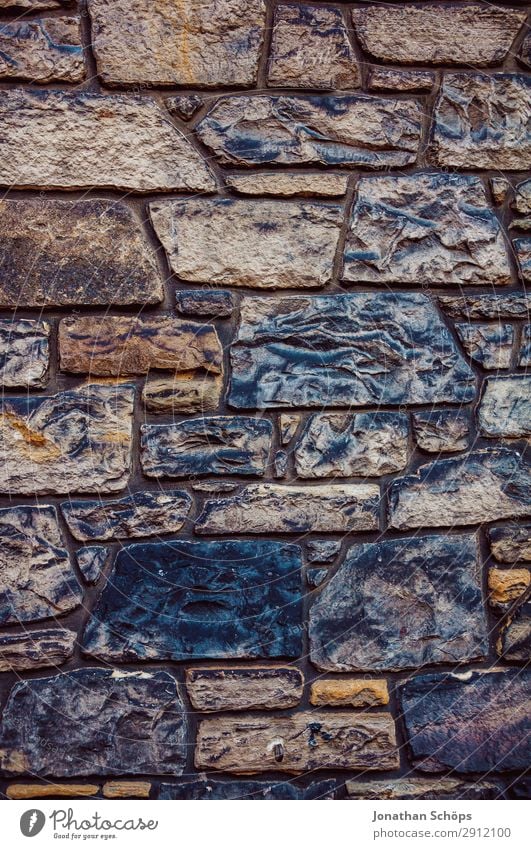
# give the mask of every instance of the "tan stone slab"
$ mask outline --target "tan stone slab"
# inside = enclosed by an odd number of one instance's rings
[[[135,781],[123,781],[117,780],[108,782],[103,785],[103,796],[108,799],[128,799],[132,798],[149,799],[151,788],[151,782]]]
[[[301,701],[303,690],[303,677],[301,672],[293,667],[270,667],[202,668],[191,668],[186,670],[186,688],[193,707],[203,712],[229,710],[238,711],[242,710],[283,709],[295,706]]]
[[[223,377],[198,371],[177,373],[168,377],[150,380],[146,383],[142,391],[142,399],[147,410],[153,413],[159,413],[174,412],[179,414],[190,413],[209,412],[215,410],[219,405],[223,388]]]
[[[289,197],[297,195],[313,197],[335,197],[342,196],[346,193],[348,182],[348,174],[283,172],[279,172],[259,172],[251,174],[229,173],[225,175],[225,183],[241,195],[277,195],[285,197]]]
[[[505,609],[524,594],[531,584],[531,574],[529,570],[525,568],[508,569],[504,570],[493,567],[488,570],[488,600],[490,605],[496,608]]]
[[[380,705],[386,705],[390,702],[387,684],[385,680],[372,680],[345,678],[336,678],[334,679],[323,679],[313,682],[311,686],[310,697],[311,704],[317,706],[365,708]]]
[[[9,799],[20,800],[39,798],[52,798],[89,797],[97,795],[100,789],[98,785],[90,784],[60,784],[49,783],[45,784],[12,784],[7,787],[6,795]]]

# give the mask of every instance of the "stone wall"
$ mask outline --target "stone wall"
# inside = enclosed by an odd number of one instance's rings
[[[524,450],[531,431],[531,328],[525,284],[531,282],[531,99],[529,5],[516,2],[276,3],[257,0],[0,0],[0,291],[1,451],[0,568],[1,790],[8,798],[99,796],[110,798],[490,798],[525,796],[530,694],[530,466]]]

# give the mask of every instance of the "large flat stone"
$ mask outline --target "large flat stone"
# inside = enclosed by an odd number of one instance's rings
[[[132,84],[179,85],[203,87],[251,85],[256,81],[257,71],[265,24],[265,0],[217,0],[214,5],[208,0],[100,0],[89,0],[88,4],[92,23],[92,42],[99,74],[104,83],[110,85]]]
[[[274,710],[286,709],[298,705],[302,697],[304,680],[301,672],[293,667],[271,666],[273,667],[239,667],[231,669],[219,668],[186,669],[186,684],[187,692],[193,708],[200,711],[208,712],[228,710],[232,711],[269,709]]]
[[[13,79],[26,80],[36,83],[46,83],[57,80],[73,83],[83,80],[85,73],[80,27],[80,19],[76,17],[50,17],[34,20],[21,19],[0,24],[0,79]]]
[[[445,73],[441,90],[436,104],[431,138],[430,159],[436,165],[470,169],[525,170],[531,161],[531,133],[528,128],[531,114],[531,79],[528,75],[505,73],[490,75],[481,74]]]
[[[73,655],[74,647],[77,637],[76,632],[59,628],[52,628],[44,630],[26,631],[22,633],[0,635],[0,672],[13,672],[36,669],[46,667],[55,667],[64,663]]]
[[[183,280],[220,285],[246,286],[259,288],[314,287],[330,283],[343,214],[341,205],[302,201],[238,200],[227,198],[196,200],[163,201],[149,205],[153,226],[167,253],[172,270]]]
[[[50,326],[47,322],[30,320],[0,319],[0,383],[4,389],[14,387],[36,387],[41,388],[46,385],[49,362],[49,348]]]
[[[64,545],[55,507],[49,506],[18,506],[0,510],[0,566],[2,578],[0,588],[0,625],[35,621],[64,614],[79,606],[82,600],[82,593]]]
[[[422,284],[426,282],[435,285],[458,284],[507,284],[512,277],[500,222],[488,206],[484,185],[478,177],[452,174],[430,173],[401,176],[385,176],[367,177],[359,179],[344,255],[343,279],[354,282]]]
[[[484,658],[488,652],[487,624],[483,608],[477,541],[473,535],[417,537],[351,547],[344,563],[327,584],[310,610],[310,655],[312,663],[320,669],[337,672],[345,671],[400,670],[438,663],[455,663]]]
[[[531,694],[531,673],[520,668],[505,671],[450,673],[428,675],[412,678],[398,689],[400,707],[403,714],[407,739],[415,768],[429,772],[453,770],[464,773],[515,770],[524,771],[529,765],[531,751],[528,730],[528,723]]]
[[[302,649],[301,555],[298,546],[266,541],[245,541],[190,542],[177,539],[159,543],[128,546],[119,552],[112,572],[85,631],[83,643],[85,653],[106,660],[189,660],[195,658],[251,658],[298,657]]]
[[[272,441],[272,425],[269,420],[240,416],[219,416],[215,417],[203,417],[165,425],[141,425],[140,459],[143,471],[147,477],[185,477],[191,475],[216,474],[263,475],[266,469]]]
[[[380,486],[372,484],[353,484],[310,486],[268,484],[250,484],[233,497],[207,501],[196,523],[195,531],[202,534],[247,533],[264,533],[346,532],[379,529]]]
[[[489,437],[522,437],[531,435],[531,375],[524,374],[508,376],[489,377],[486,382],[477,415],[479,429],[482,435]]]
[[[25,495],[48,493],[67,494],[71,493],[112,492],[123,489],[129,478],[131,462],[133,387],[125,385],[107,385],[88,384],[51,396],[18,397],[4,398],[0,408],[0,452],[4,460],[0,466],[0,489],[7,493]]]
[[[140,774],[181,775],[186,761],[185,730],[185,713],[175,679],[166,672],[135,672],[97,668],[85,668],[51,677],[34,679],[16,684],[9,695],[0,726],[0,773],[7,776],[29,773],[35,776],[132,775]]]
[[[79,541],[110,540],[121,538],[130,538],[175,532],[183,526],[192,502],[190,497],[185,491],[161,491],[155,492],[139,491],[118,500],[104,501],[70,501],[61,503],[61,509],[71,534]]]
[[[474,451],[459,457],[437,461],[419,468],[417,474],[396,479],[390,487],[390,527],[399,529],[430,527],[471,525],[500,519],[524,516],[530,513],[529,496],[531,481],[530,469],[525,460],[517,451],[501,448]]]
[[[350,294],[312,297],[242,298],[239,332],[231,349],[232,375],[229,403],[238,408],[357,406],[455,401],[471,401],[475,396],[474,376],[428,297],[423,294],[390,292],[380,293],[357,292]]]
[[[296,713],[291,716],[270,718],[253,715],[205,719],[200,722],[195,753],[195,765],[197,769],[216,770],[239,774],[262,772],[270,770],[292,773],[304,773],[316,769],[385,770],[398,768],[398,754],[393,720],[390,714],[376,713],[357,715],[349,711],[312,711]]]
[[[365,95],[339,95],[297,96],[281,95],[277,96],[230,96],[220,98],[197,126],[198,137],[216,154],[222,163],[236,165],[265,165],[320,164],[333,166],[400,167],[416,161],[420,141],[421,113],[416,100],[397,100]]]
[[[494,527],[490,528],[488,533],[491,546],[491,550],[494,557],[501,562],[508,563],[515,563],[520,560],[531,561],[531,523],[524,523],[518,524],[514,523],[504,527]]]
[[[198,152],[175,126],[155,100],[149,97],[129,95],[102,95],[94,93],[44,90],[4,90],[0,92],[0,121],[4,129],[0,141],[0,185],[22,188],[77,189],[98,187],[143,192],[169,191],[213,191],[216,185],[210,170]]]
[[[0,200],[0,236],[2,247],[0,258],[0,305],[6,307],[32,307],[81,305],[85,306],[159,303],[163,297],[163,286],[152,251],[146,243],[139,222],[128,207],[119,201],[95,200],[91,199],[70,201],[42,198],[20,200]]]

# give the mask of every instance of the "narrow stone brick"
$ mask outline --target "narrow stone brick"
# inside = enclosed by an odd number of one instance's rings
[[[531,657],[531,603],[529,599],[520,605],[513,611],[509,615],[502,625],[496,646],[498,654],[506,661],[520,662],[527,663]]]
[[[285,197],[289,197],[298,195],[312,197],[336,197],[345,195],[348,183],[348,175],[328,173],[268,172],[259,172],[251,174],[228,173],[225,177],[225,183],[238,193],[244,195],[279,195]]]
[[[3,388],[22,387],[32,387],[41,388],[46,385],[49,362],[49,349],[50,325],[43,321],[0,319],[0,382]]]
[[[142,390],[142,400],[147,410],[152,413],[190,414],[211,412],[219,406],[223,390],[223,381],[222,376],[198,369],[197,371],[178,373],[171,376],[148,380]]]
[[[350,799],[362,799],[367,801],[390,800],[437,800],[441,799],[456,800],[504,799],[504,793],[502,785],[493,781],[467,781],[450,778],[423,779],[409,777],[404,779],[391,779],[367,782],[353,781],[346,781],[347,794]]]
[[[80,798],[96,796],[100,789],[99,785],[89,784],[58,784],[47,781],[45,784],[10,784],[6,790],[6,795],[9,799],[18,800],[45,798]]]
[[[486,380],[484,390],[477,413],[478,424],[481,434],[488,437],[522,437],[531,435],[531,375],[522,375],[490,377]]]
[[[527,324],[522,330],[521,346],[518,364],[521,367],[527,367],[531,366],[531,324]]]
[[[343,678],[341,679],[322,679],[312,683],[310,694],[310,703],[316,706],[365,708],[389,704],[389,695],[386,680],[376,680]]]
[[[176,293],[176,307],[179,313],[191,316],[220,318],[231,317],[236,305],[234,295],[229,291],[215,291],[193,290],[191,291],[181,291]]]
[[[180,784],[161,783],[160,787],[159,800],[193,800],[210,801],[233,800],[330,800],[336,797],[337,783],[333,780],[313,782],[306,787],[299,787],[291,780],[279,782],[278,779],[270,782],[251,780],[228,780],[221,781],[201,780],[178,783]]]
[[[445,313],[453,318],[462,318],[467,320],[484,319],[527,318],[531,310],[531,293],[521,292],[504,295],[493,295],[489,294],[458,296],[438,296],[438,300]]]
[[[77,637],[76,632],[59,628],[51,628],[44,630],[24,631],[24,633],[12,634],[7,634],[0,636],[0,672],[13,672],[58,666],[64,663],[73,655],[74,647]]]
[[[295,667],[240,667],[232,669],[208,668],[186,669],[186,688],[193,707],[197,710],[205,712],[220,711],[263,710],[286,709],[298,705],[302,697],[304,683],[302,673]]]
[[[104,783],[102,790],[104,798],[111,799],[149,799],[152,786],[150,782],[142,781],[123,781],[117,780]]]
[[[368,88],[372,91],[385,91],[389,90],[402,91],[430,91],[435,84],[435,75],[432,71],[414,70],[401,70],[379,67],[374,67],[370,68],[368,81]]]
[[[157,492],[139,491],[118,500],[108,501],[70,501],[61,503],[61,509],[70,532],[78,541],[111,540],[122,538],[130,538],[175,532],[181,529],[190,510],[192,501],[189,495],[183,491],[162,491]]]
[[[50,17],[37,20],[20,19],[12,22],[0,23],[0,79],[13,79],[26,80],[36,83],[46,83],[57,80],[73,83],[84,79],[85,73],[80,28],[80,19],[76,17]]]

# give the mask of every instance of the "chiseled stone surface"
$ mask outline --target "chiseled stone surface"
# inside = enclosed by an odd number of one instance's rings
[[[186,315],[201,317],[207,317],[222,318],[231,316],[236,306],[234,294],[229,291],[209,291],[198,289],[199,290],[181,291],[176,293],[176,307],[179,312]]]
[[[46,385],[49,362],[49,348],[50,324],[44,321],[7,319],[0,319],[0,384],[3,389],[15,387],[32,387],[41,388]]]
[[[531,674],[522,668],[500,671],[431,674],[412,678],[398,688],[400,705],[404,718],[407,738],[414,766],[421,771],[437,772],[455,769],[461,773],[514,770],[525,770],[529,764],[529,738],[528,731],[529,703],[531,696]]]
[[[496,205],[502,205],[511,191],[511,185],[505,177],[492,177],[489,182],[493,199]]]
[[[475,397],[474,376],[427,295],[407,292],[357,292],[330,296],[267,298],[243,297],[241,307],[239,332],[231,348],[232,377],[228,404],[237,408],[356,406],[454,401],[470,401]]]
[[[504,73],[489,75],[478,73],[444,73],[443,84],[435,108],[430,155],[433,162],[438,165],[468,169],[472,167],[479,169],[522,170],[529,166],[531,158],[531,133],[528,128],[531,111],[531,78],[523,74]]]
[[[330,540],[321,540],[309,539],[306,544],[307,555],[309,563],[331,563],[340,551],[341,545],[340,541]]]
[[[135,83],[161,85],[180,85],[204,87],[250,85],[255,82],[265,23],[265,0],[194,0],[89,0],[93,47],[100,77],[105,84],[118,85]]]
[[[513,326],[509,324],[472,324],[456,323],[455,328],[464,349],[470,358],[487,370],[496,370],[510,368],[514,336]]]
[[[398,100],[366,95],[328,95],[310,96],[273,95],[269,96],[229,96],[220,98],[198,125],[197,130],[200,140],[217,155],[221,163],[231,165],[268,165],[319,164],[335,166],[398,167],[416,162],[420,139],[421,117],[420,107],[415,100]]]
[[[454,663],[484,658],[488,652],[487,630],[483,607],[476,537],[467,535],[419,537],[371,543],[351,548],[343,565],[327,584],[310,610],[310,655],[312,663],[320,669],[331,671],[372,670],[400,670],[438,663]]]
[[[104,501],[69,501],[61,503],[61,509],[71,534],[79,541],[110,540],[121,538],[130,538],[175,532],[182,528],[192,503],[189,495],[183,491],[137,491],[118,500]]]
[[[479,428],[482,435],[489,437],[522,437],[531,435],[531,375],[520,375],[490,377],[486,380],[485,389],[482,395],[477,415]]]
[[[516,212],[523,215],[527,215],[531,214],[531,179],[520,182],[517,184],[513,203],[511,205]]]
[[[152,413],[164,413],[185,414],[202,413],[215,410],[220,402],[223,389],[223,381],[222,376],[199,369],[195,372],[186,372],[156,379],[148,380],[142,390],[142,400],[147,410]],[[207,368],[212,367],[209,362]]]
[[[51,628],[46,630],[25,631],[17,634],[7,634],[0,636],[0,672],[31,670],[46,667],[53,667],[61,665],[73,655],[74,647],[77,636],[75,632],[61,628]]]
[[[195,530],[201,534],[248,533],[346,532],[379,529],[379,519],[380,487],[373,484],[340,484],[305,486],[274,484],[269,483],[248,485],[236,495],[225,499],[207,501],[196,523]]]
[[[336,204],[312,203],[304,201],[238,200],[230,198],[196,199],[158,202],[150,205],[150,214],[154,228],[166,251],[173,271],[183,280],[221,285],[246,286],[259,288],[314,287],[330,283],[342,219],[342,207]]]
[[[172,370],[180,373],[193,372],[198,369],[220,375],[223,365],[222,350],[217,333],[213,325],[179,319],[169,314],[152,316],[125,315],[121,316],[76,316],[62,319],[59,325],[60,366],[63,371],[105,376],[144,374],[155,368]]]
[[[297,431],[301,421],[301,416],[298,414],[291,414],[281,414],[279,417],[279,424],[281,443],[283,445],[289,444]]]
[[[368,80],[368,88],[372,91],[384,91],[388,90],[405,91],[427,91],[431,90],[435,83],[435,76],[434,72],[422,70],[400,70],[375,66],[370,68]]]
[[[475,524],[505,518],[514,518],[527,515],[530,511],[529,504],[530,470],[524,458],[516,451],[504,448],[474,450],[459,457],[437,461],[420,467],[417,474],[395,479],[390,488],[390,527],[398,529]]]
[[[6,493],[25,495],[48,493],[62,494],[118,491],[125,487],[130,476],[132,440],[133,387],[126,385],[109,385],[87,384],[52,396],[16,397],[4,398],[0,408],[0,453],[4,460],[0,467],[0,489]]]
[[[29,198],[21,200],[0,200],[0,236],[2,247],[0,258],[0,306],[28,307],[82,305],[86,306],[159,303],[163,297],[163,286],[152,251],[145,242],[139,223],[129,208],[120,201],[85,199],[71,201],[46,198]]]
[[[299,195],[313,197],[336,197],[345,195],[348,183],[348,175],[344,174],[324,173],[304,173],[279,171],[277,172],[230,173],[225,176],[225,183],[239,194],[248,195],[277,195],[288,197]]]
[[[531,657],[531,602],[528,597],[528,600],[511,613],[501,628],[497,644],[497,652],[505,661],[528,662]]]
[[[262,772],[269,770],[292,773],[303,773],[317,769],[384,770],[398,768],[398,760],[394,724],[390,714],[376,713],[356,715],[350,711],[310,711],[295,713],[291,716],[265,717],[252,715],[206,719],[200,722],[195,753],[195,765],[197,769],[216,770],[239,774]]]
[[[519,58],[519,62],[527,68],[531,68],[531,32],[529,32],[523,40],[521,48]]]
[[[493,555],[498,561],[506,563],[515,563],[520,560],[527,560],[531,561],[531,523],[524,523],[520,524],[513,524],[503,527],[493,527],[489,529],[488,534],[491,545],[491,550]]]
[[[345,783],[349,799],[380,800],[409,800],[413,801],[446,799],[451,800],[472,800],[499,799],[503,798],[503,790],[500,784],[493,781],[484,780],[478,781],[467,781],[451,778],[424,779],[412,777],[408,777],[400,779],[390,779],[367,782],[350,780]]]
[[[82,574],[84,581],[88,584],[93,584],[97,583],[103,572],[109,557],[109,549],[104,546],[95,546],[86,546],[77,550],[76,555],[77,564]]]
[[[23,18],[10,22],[0,23],[0,79],[14,79],[27,80],[36,83],[46,83],[58,80],[69,82],[80,82],[85,75],[80,28],[80,19],[75,17],[46,17],[36,20],[28,20]]]
[[[40,798],[49,798],[53,799],[62,798],[80,798],[96,796],[99,792],[99,785],[91,784],[77,784],[69,783],[61,784],[48,781],[42,784],[14,783],[9,785],[6,791],[7,798],[22,800]]]
[[[516,292],[505,295],[499,294],[489,294],[454,296],[438,296],[438,300],[443,311],[452,318],[461,318],[469,320],[478,319],[487,319],[524,318],[529,317],[531,310],[531,293],[521,292]]]
[[[531,584],[531,574],[529,569],[521,568],[506,569],[490,568],[488,572],[488,601],[490,606],[500,613],[506,612],[513,604],[518,599],[525,593]]]
[[[268,68],[268,85],[274,87],[325,89],[352,89],[360,86],[361,75],[344,19],[339,8],[297,4],[277,6],[275,10]]]
[[[302,673],[294,667],[273,666],[273,667],[202,668],[186,670],[186,689],[193,708],[202,712],[274,709],[286,709],[298,705],[302,697],[304,683]]]
[[[177,538],[165,542],[127,546],[118,553],[113,570],[88,623],[82,642],[85,652],[100,659],[121,661],[142,660],[189,660],[195,658],[251,658],[298,657],[302,648],[300,550],[297,546],[267,541],[229,540],[210,542],[191,542]]]
[[[514,240],[513,243],[517,258],[522,278],[527,283],[531,283],[531,237],[523,237]]]
[[[457,64],[467,66],[482,66],[499,64],[505,59],[515,38],[526,18],[525,10],[498,8],[478,3],[459,4],[446,6],[437,1],[420,5],[381,3],[354,9],[352,15],[356,34],[364,50],[379,60],[396,64]]]
[[[158,799],[163,800],[262,800],[327,800],[334,799],[337,787],[335,780],[326,780],[312,783],[304,788],[298,787],[291,781],[281,782],[277,780],[270,782],[249,780],[245,781],[221,781],[199,780],[177,784],[161,783]]]
[[[510,280],[510,267],[499,221],[488,206],[485,188],[477,176],[436,173],[401,176],[383,176],[367,177],[359,179],[344,255],[343,279],[354,282],[421,284],[427,282],[434,285],[457,284],[507,284]]]
[[[163,110],[153,98],[132,95],[108,95],[52,90],[19,90],[0,91],[0,121],[5,129],[0,139],[0,184],[20,188],[29,187],[66,189],[99,187],[142,192],[167,191],[212,191],[217,186],[209,168],[198,152],[171,122]]]
[[[297,443],[295,450],[295,464],[297,475],[302,478],[369,476],[379,476],[404,469],[407,464],[409,451],[408,443],[409,431],[408,417],[403,413],[317,413],[310,417]]]
[[[142,781],[118,781],[107,782],[103,785],[102,792],[104,798],[109,799],[128,799],[132,798],[149,799],[151,790],[151,783]]]
[[[71,565],[58,522],[56,509],[52,506],[20,506],[0,510],[0,565],[2,577],[0,589],[0,625],[35,621],[64,614],[78,607],[82,600],[82,592]]]
[[[527,367],[531,366],[531,324],[528,324],[522,329],[521,346],[518,363],[520,367]]]
[[[166,672],[125,671],[88,667],[51,677],[34,679],[16,684],[11,691],[4,711],[0,728],[0,774],[11,776],[30,772],[33,776],[133,775],[138,774],[181,775],[186,761],[185,732],[185,712],[175,679]]]
[[[171,115],[175,116],[184,120],[190,120],[196,112],[204,105],[204,98],[196,94],[184,95],[171,97],[165,99],[165,105]]]
[[[378,680],[342,678],[340,679],[321,679],[312,683],[310,694],[310,703],[315,706],[344,707],[365,708],[389,704],[389,695],[386,680]]]
[[[264,475],[272,442],[272,424],[269,420],[240,416],[203,417],[165,425],[141,425],[140,459],[144,474],[150,478],[173,477],[183,477],[202,474],[214,474]]]
[[[467,448],[469,443],[470,421],[467,413],[459,410],[448,409],[444,410],[432,410],[413,413],[412,418],[413,430],[416,443],[422,450],[432,453],[436,453],[448,451],[461,451]]]

